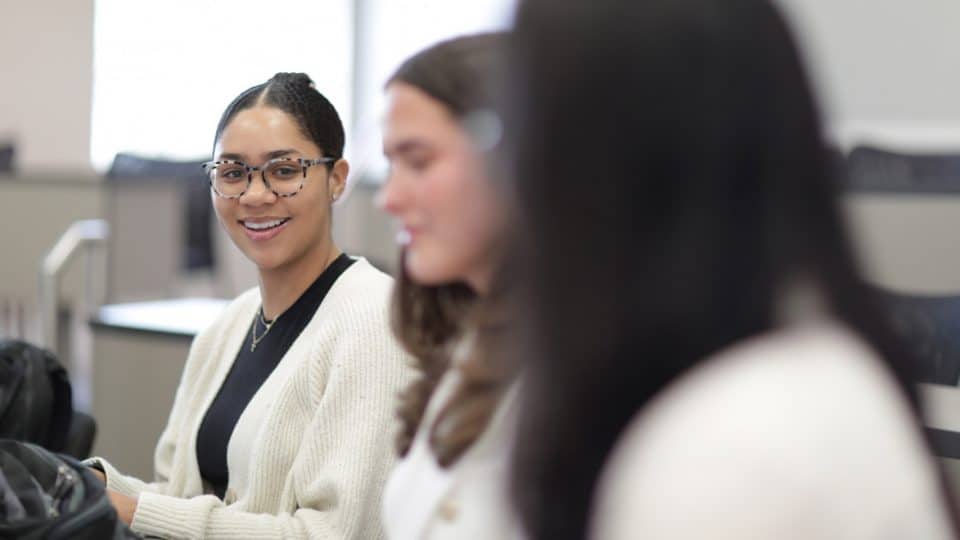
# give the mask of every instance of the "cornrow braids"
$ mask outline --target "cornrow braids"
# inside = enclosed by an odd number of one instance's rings
[[[220,139],[225,128],[240,111],[259,105],[274,107],[285,112],[294,118],[302,133],[319,147],[325,157],[342,158],[345,141],[344,127],[338,113],[329,100],[318,91],[310,77],[303,73],[288,73],[282,72],[276,74],[268,81],[252,87],[244,91],[228,105],[218,124],[214,141],[214,147]],[[328,163],[326,167],[331,168],[334,163]]]

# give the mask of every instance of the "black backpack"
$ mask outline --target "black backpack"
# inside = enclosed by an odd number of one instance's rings
[[[4,439],[0,441],[0,539],[47,540],[132,540],[141,538],[120,521],[105,491],[104,485],[88,468],[72,458],[50,452],[36,445]]]
[[[66,371],[50,352],[24,342],[15,340],[0,340],[0,437],[35,443],[55,452],[63,452],[67,445],[73,414],[71,386]]]

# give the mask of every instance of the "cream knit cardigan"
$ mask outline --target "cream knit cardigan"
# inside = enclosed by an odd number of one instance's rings
[[[103,458],[95,458],[105,469],[108,488],[140,499],[131,527],[140,534],[170,538],[242,539],[297,538],[328,539],[375,539],[383,536],[379,515],[382,488],[394,461],[395,397],[412,375],[409,362],[390,333],[387,317],[391,279],[360,258],[338,278],[314,316],[242,414],[228,446],[228,463],[243,462],[242,470],[230,470],[230,481],[224,501],[205,493],[196,458],[197,430],[246,337],[261,300],[258,289],[247,291],[230,304],[216,322],[194,339],[167,426],[160,438],[155,455],[156,482],[148,483],[121,474]],[[249,433],[253,437],[237,437],[237,433]]]

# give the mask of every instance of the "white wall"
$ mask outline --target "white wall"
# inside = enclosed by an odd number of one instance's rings
[[[960,142],[960,3],[956,0],[779,0],[795,27],[820,91],[827,118],[834,136],[844,145],[865,139],[906,147],[958,150]]]
[[[90,170],[89,155],[93,52],[93,0],[0,0],[0,81],[0,140],[13,137],[18,143],[17,162],[25,170]]]
[[[864,136],[901,146],[960,148],[960,48],[954,43],[960,40],[960,0],[777,0],[784,6],[799,35],[825,105],[828,120],[842,142],[854,142]],[[94,0],[0,0],[0,74],[0,139],[15,134],[19,143],[19,164],[27,171],[58,169],[89,170],[90,117],[93,58]],[[338,236],[349,249],[390,262],[394,257],[389,231],[370,203],[370,193],[361,193],[342,208]],[[867,255],[881,276],[887,276],[884,260],[897,258]],[[877,219],[893,222],[901,219],[885,211]],[[921,273],[906,272],[920,281],[934,281]],[[369,0],[369,7],[375,7],[380,0]],[[960,254],[955,262],[960,276]]]
[[[871,134],[877,140],[912,146],[960,147],[960,108],[960,48],[957,44],[960,25],[960,2],[953,0],[778,0],[786,9],[799,34],[820,89],[832,130],[843,144]],[[0,140],[14,135],[19,143],[19,162],[25,169],[89,169],[90,123],[93,56],[93,0],[0,0],[0,74]]]

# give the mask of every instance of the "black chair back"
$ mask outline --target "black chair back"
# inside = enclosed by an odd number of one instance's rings
[[[118,153],[106,175],[108,180],[130,180],[140,179],[147,181],[160,178],[177,179],[181,184],[184,202],[182,220],[186,225],[184,229],[184,250],[182,259],[185,270],[194,270],[214,267],[215,262],[213,255],[211,229],[213,222],[213,214],[207,179],[201,167],[202,161],[175,161],[146,158],[130,154]]]
[[[11,144],[0,144],[0,174],[10,173],[14,171],[15,147]]]
[[[869,146],[860,146],[853,149],[847,158],[845,175],[847,189],[855,191],[898,193],[960,193],[960,154],[944,153],[937,154],[929,153],[918,154],[898,152]]]
[[[894,327],[919,362],[917,373],[921,382],[949,385],[957,385],[960,380],[960,295],[941,296],[909,294],[884,290],[878,290],[879,297],[888,308]]]

